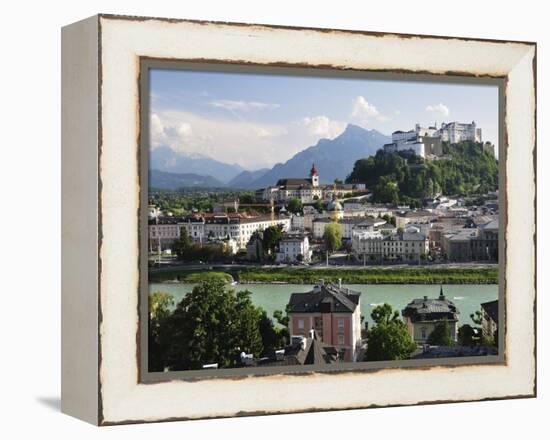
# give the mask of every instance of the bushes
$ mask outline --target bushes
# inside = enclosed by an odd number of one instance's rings
[[[416,268],[403,268],[381,269],[374,268],[362,269],[333,269],[329,268],[318,269],[295,267],[285,267],[283,268],[245,268],[233,271],[189,270],[163,271],[150,274],[150,282],[176,281],[193,283],[209,279],[222,279],[230,283],[234,278],[243,283],[266,283],[281,282],[295,284],[314,284],[320,279],[335,283],[341,278],[344,283],[349,284],[498,284],[498,269],[490,269],[482,268],[478,269]]]
[[[282,282],[297,284],[313,284],[321,278],[328,282],[336,282],[341,278],[346,284],[433,284],[494,284],[498,283],[498,269],[431,269],[427,268],[393,269],[318,269],[296,268],[274,268],[270,269],[260,268],[241,269],[237,275],[240,282],[254,282],[259,283]]]
[[[212,281],[219,280],[228,283],[233,282],[233,277],[229,273],[221,271],[213,271],[204,269],[206,270],[184,271],[166,271],[150,274],[149,278],[150,282],[178,281],[184,283],[198,283],[204,281]]]

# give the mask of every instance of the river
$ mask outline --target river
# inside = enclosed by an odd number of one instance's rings
[[[440,285],[420,285],[416,284],[382,285],[372,284],[374,285],[343,285],[353,290],[361,292],[361,314],[372,324],[370,313],[376,305],[387,302],[395,309],[401,311],[412,299],[426,297],[434,298],[439,295]],[[470,314],[480,309],[481,303],[498,299],[498,285],[485,285],[443,285],[444,294],[449,299],[454,302],[460,312],[459,319],[460,324],[472,324]],[[252,292],[252,299],[255,304],[266,310],[268,316],[272,317],[274,311],[278,309],[283,311],[292,292],[306,292],[312,289],[313,285],[277,284],[248,284],[234,286],[236,290],[248,290]],[[173,295],[177,304],[193,288],[193,284],[153,283],[149,285],[150,293],[161,291],[169,293]]]

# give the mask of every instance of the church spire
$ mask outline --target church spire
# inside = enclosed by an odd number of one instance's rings
[[[314,163],[313,162],[312,167],[310,173],[310,175],[311,177],[319,175],[318,174],[318,173]]]

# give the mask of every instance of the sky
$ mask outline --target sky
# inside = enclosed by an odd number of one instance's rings
[[[169,69],[153,69],[150,73],[150,125],[151,149],[167,145],[175,151],[196,156],[207,156],[225,163],[238,164],[249,171],[271,166],[279,162],[284,162],[300,151],[315,144],[322,138],[332,139],[342,133],[349,123],[390,135],[394,130],[412,130],[417,122],[424,126],[445,122],[470,122],[474,120],[482,132],[483,140],[494,143],[498,152],[498,86],[390,80],[356,79],[337,77],[316,77],[247,73],[212,72]]]

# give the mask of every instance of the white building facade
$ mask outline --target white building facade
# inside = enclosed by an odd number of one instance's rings
[[[284,263],[293,263],[301,261],[308,264],[311,260],[312,254],[312,250],[310,249],[308,235],[300,234],[285,234],[279,244],[279,250],[276,255],[276,261]]]
[[[209,240],[234,240],[238,249],[244,249],[254,232],[273,226],[280,226],[285,233],[291,229],[291,218],[289,217],[267,215],[254,217],[243,217],[237,214],[232,215],[223,213],[218,214],[199,215],[175,219],[164,225],[161,220],[157,223],[149,221],[149,240],[151,249],[156,249],[156,243],[160,240],[163,248],[169,245],[180,238],[181,227],[185,229],[189,238],[198,243],[205,243]]]
[[[426,257],[429,251],[429,241],[427,236],[421,232],[419,228],[413,227],[408,227],[403,233],[397,234],[384,235],[377,231],[354,231],[352,239],[352,252],[356,259],[360,261],[375,261],[379,262],[384,260],[395,261],[418,261]]]
[[[442,141],[453,143],[457,143],[463,141],[469,141],[482,142],[482,132],[481,128],[478,128],[474,120],[470,123],[458,123],[460,122],[443,123],[438,131]]]
[[[329,201],[334,197],[341,197],[346,196],[356,191],[360,191],[365,189],[365,184],[341,184],[321,185],[318,172],[313,163],[310,173],[309,178],[287,178],[279,179],[274,186],[260,189],[255,192],[256,198],[267,201],[272,200],[280,203],[284,203],[294,199],[298,199],[303,203],[313,203],[319,200]]]
[[[421,127],[418,123],[413,130],[405,131],[398,130],[392,133],[392,142],[383,146],[385,152],[395,152],[411,150],[417,155],[426,158],[441,157],[443,154],[441,142],[458,143],[464,141],[482,142],[482,129],[478,128],[475,122],[467,123],[454,122],[442,123],[439,130],[436,125],[427,127]]]

